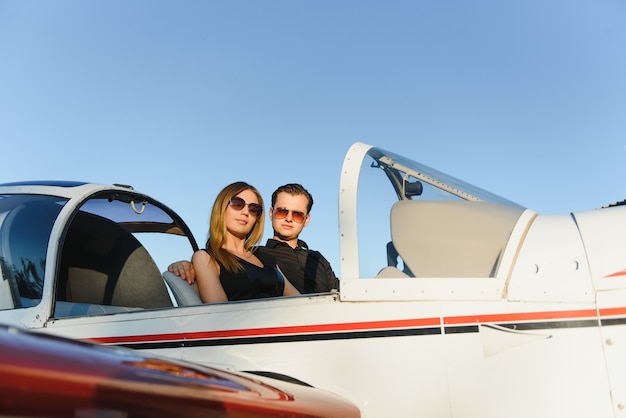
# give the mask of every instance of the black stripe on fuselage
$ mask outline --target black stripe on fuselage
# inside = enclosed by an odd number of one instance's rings
[[[622,325],[626,324],[626,318],[613,318],[609,319],[602,319],[601,322],[602,326],[607,326]]]
[[[440,335],[443,329],[439,327],[391,329],[379,330],[308,334],[298,334],[276,335],[242,337],[224,338],[215,338],[191,340],[159,341],[112,344],[137,349],[165,349],[189,347],[230,346],[256,344],[326,341],[356,339],[416,336],[433,335]],[[516,331],[582,328],[597,327],[598,323],[597,319],[589,319],[587,320],[552,321],[492,324],[481,324],[487,326],[492,325]],[[480,324],[473,325],[449,325],[444,327],[444,334],[463,334],[478,333]],[[626,318],[602,320],[602,325],[621,325],[626,324]]]
[[[477,325],[465,325],[463,326],[446,326],[444,330],[445,334],[456,334],[475,333],[479,331],[479,326]]]
[[[500,324],[500,326],[514,330],[520,331],[533,330],[558,329],[579,328],[597,327],[599,324],[597,319],[590,319],[586,320],[557,321],[555,321],[519,323],[513,324]]]
[[[243,337],[189,340],[136,343],[130,343],[114,344],[117,345],[137,349],[155,349],[168,348],[191,347],[219,346],[275,343],[298,342],[324,341],[391,337],[414,336],[441,334],[441,328],[437,327],[431,328],[395,329],[364,331],[309,334],[277,335]]]

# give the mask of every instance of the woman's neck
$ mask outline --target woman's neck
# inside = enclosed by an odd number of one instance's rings
[[[245,240],[238,239],[233,237],[224,244],[222,248],[226,250],[235,255],[245,259],[251,252],[245,248]]]

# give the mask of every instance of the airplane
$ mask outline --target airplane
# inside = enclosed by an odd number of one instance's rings
[[[0,283],[0,322],[70,338],[157,354],[235,372],[252,372],[287,380],[292,379],[338,396],[356,405],[364,417],[417,416],[455,417],[617,417],[626,416],[626,347],[626,248],[626,206],[620,202],[596,209],[558,215],[544,215],[409,158],[359,141],[349,146],[341,169],[338,194],[339,290],[326,293],[220,303],[202,304],[194,288],[165,270],[171,262],[188,258],[198,247],[184,221],[168,207],[129,186],[63,182],[25,182],[0,185],[0,249],[2,276]]]
[[[308,386],[251,374],[228,372],[192,363],[178,361],[134,350],[106,346],[0,325],[0,416],[23,417],[89,417],[126,418],[195,417],[220,416],[248,418],[341,416],[358,417],[360,413],[357,407],[338,397]]]

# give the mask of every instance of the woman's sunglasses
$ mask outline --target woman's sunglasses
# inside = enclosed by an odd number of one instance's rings
[[[246,205],[245,200],[240,197],[236,196],[230,199],[229,203],[230,207],[237,211],[241,211]],[[258,218],[263,213],[263,209],[261,205],[254,203],[249,203],[248,206],[249,212]]]
[[[290,211],[291,215],[293,221],[297,223],[303,223],[306,217],[305,213],[298,211],[294,211],[284,208],[273,208],[273,216],[277,219],[283,219],[287,217]]]

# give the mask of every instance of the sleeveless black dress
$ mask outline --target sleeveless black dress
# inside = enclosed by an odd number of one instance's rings
[[[255,256],[261,261],[263,267],[256,266],[238,257],[244,269],[243,271],[230,271],[218,262],[220,266],[220,281],[229,301],[273,297],[282,296],[284,291],[284,276],[278,271],[275,260],[271,255],[254,252]]]

